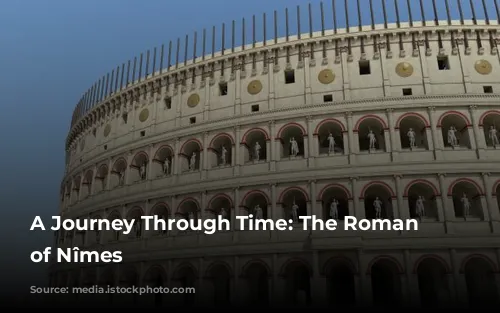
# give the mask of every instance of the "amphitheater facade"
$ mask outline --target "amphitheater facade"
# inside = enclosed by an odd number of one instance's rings
[[[394,303],[426,306],[471,305],[498,303],[500,296],[500,146],[494,136],[500,137],[500,69],[498,19],[467,19],[453,20],[399,22],[316,31],[233,47],[175,64],[148,73],[141,79],[118,81],[119,73],[101,98],[95,88],[76,109],[67,143],[67,165],[61,189],[61,216],[71,219],[102,218],[136,219],[145,214],[173,219],[210,218],[223,213],[230,221],[234,229],[209,235],[194,231],[147,231],[139,227],[127,236],[113,232],[77,232],[56,234],[56,246],[96,250],[123,250],[124,260],[121,264],[52,264],[51,275],[53,285],[82,286],[86,285],[196,287],[196,293],[132,297],[123,300],[154,304],[212,305],[241,303],[252,304],[366,305]],[[391,219],[419,218],[419,231],[304,231],[299,223],[293,231],[239,231],[234,216],[252,214],[259,205],[265,218],[291,218],[293,202],[298,206],[298,214],[330,218],[332,200],[337,202],[339,225],[345,216],[375,219],[374,200],[381,200],[381,217]],[[423,197],[425,210],[418,210],[418,197]],[[299,153],[290,153],[293,140]]]

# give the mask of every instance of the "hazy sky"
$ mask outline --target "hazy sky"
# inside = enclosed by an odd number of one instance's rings
[[[295,6],[301,3],[303,20],[302,31],[307,33],[307,2],[298,0],[275,1],[265,0],[242,1],[236,0],[188,0],[178,1],[156,0],[84,0],[78,1],[57,0],[1,1],[0,17],[0,207],[3,211],[1,243],[2,247],[0,273],[3,281],[20,274],[36,284],[45,278],[46,265],[30,263],[29,256],[32,250],[41,250],[52,243],[51,232],[30,232],[29,228],[35,216],[40,215],[46,219],[58,213],[59,188],[64,166],[64,144],[74,106],[83,93],[100,77],[118,65],[147,50],[196,31],[200,32],[205,27],[210,28],[214,24],[220,28],[222,21],[229,25],[231,20],[246,17],[249,29],[252,14],[256,14],[259,21],[263,12],[267,12],[270,20],[273,10],[278,9],[280,22],[283,26],[285,6],[292,8],[290,19],[295,20]],[[327,27],[332,28],[331,0],[325,0]],[[426,0],[426,16],[429,21],[434,17],[430,0]],[[443,0],[438,0],[438,9],[441,20],[446,18]],[[420,18],[417,1],[412,0],[414,19]],[[314,16],[319,17],[319,1],[313,1]],[[394,20],[393,2],[389,0],[389,19]],[[406,16],[406,0],[398,0],[401,5],[400,11]],[[465,13],[470,16],[468,2],[463,0]],[[365,24],[370,22],[367,10],[363,16]],[[382,13],[376,13],[377,22],[382,22]],[[483,9],[476,9],[479,18],[483,17]],[[355,14],[356,1],[349,0]],[[272,24],[268,22],[268,34],[272,35]],[[367,7],[369,0],[360,0],[362,6]],[[344,21],[343,13],[338,13],[340,24]],[[319,29],[320,21],[315,19],[314,28]],[[376,9],[380,9],[379,0],[374,0]],[[494,8],[492,0],[487,0],[488,6]],[[350,22],[357,25],[356,14]],[[343,8],[343,1],[338,1],[338,8]],[[489,18],[496,18],[493,8]],[[456,1],[452,0],[452,7],[456,7]],[[285,32],[280,25],[280,35]],[[247,34],[247,42],[252,38]]]

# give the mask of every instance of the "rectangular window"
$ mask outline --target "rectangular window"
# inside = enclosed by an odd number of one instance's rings
[[[228,87],[226,82],[222,83],[220,83],[219,86],[220,96],[223,96],[227,95],[228,91]]]
[[[289,70],[285,70],[284,72],[285,78],[285,84],[290,84],[295,83],[295,74],[293,69]]]
[[[195,124],[196,122],[196,117],[191,117],[190,120],[190,124]]]
[[[484,93],[493,93],[493,89],[492,86],[483,86],[483,89]]]
[[[448,56],[438,56],[437,58],[438,66],[439,70],[449,70],[450,68]]]
[[[403,90],[402,91],[404,96],[411,96],[412,94],[412,88],[403,88]]]
[[[251,107],[251,111],[254,112],[258,112],[259,110],[259,106],[257,103],[256,105],[252,105]]]
[[[329,94],[330,95],[324,95],[323,98],[325,103],[328,102],[333,102],[333,95]]]
[[[360,75],[369,75],[371,74],[370,61],[368,60],[363,60],[359,61],[359,71]]]

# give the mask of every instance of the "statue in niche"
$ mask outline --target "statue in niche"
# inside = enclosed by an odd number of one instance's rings
[[[260,159],[260,153],[261,147],[258,141],[257,141],[254,146],[254,159],[257,161],[261,160]]]
[[[193,211],[190,211],[188,214],[188,220],[193,220],[193,221],[195,220],[195,216]]]
[[[145,162],[140,165],[139,170],[140,177],[143,181],[146,177],[146,162]]]
[[[259,204],[258,204],[254,207],[254,211],[255,219],[263,219],[263,211]]]
[[[106,186],[107,182],[107,177],[105,176],[101,178],[101,182],[102,190],[105,190],[107,185]]]
[[[292,216],[293,222],[298,222],[298,213],[299,207],[296,203],[294,198],[291,208],[292,212]]]
[[[456,133],[457,131],[455,127],[453,126],[451,126],[448,131],[448,133],[447,140],[449,145],[453,147],[456,147],[458,142],[457,141]]]
[[[495,147],[500,144],[499,141],[496,128],[494,125],[491,125],[489,131],[489,137],[492,143],[493,147]]]
[[[463,216],[465,220],[470,213],[471,205],[470,201],[467,196],[466,193],[463,193],[463,195],[461,199],[462,204],[463,208]]]
[[[100,230],[96,230],[95,233],[95,237],[96,243],[100,243],[100,238],[101,238],[100,234],[101,236],[101,232]]]
[[[221,154],[220,159],[221,165],[226,165],[227,162],[226,157],[228,151],[227,150],[223,144],[221,147]]]
[[[222,207],[219,212],[219,216],[220,215],[222,219],[227,219],[228,215],[226,209]]]
[[[328,136],[328,142],[329,144],[328,153],[333,153],[335,148],[335,143],[336,145],[335,140],[333,134],[330,132]]]
[[[196,166],[196,156],[197,158],[196,152],[193,152],[190,158],[189,169],[192,171],[194,171]]]
[[[141,221],[140,219],[136,219],[134,222],[133,227],[133,231],[135,235],[136,238],[139,238],[141,234]]]
[[[296,157],[298,155],[299,151],[298,144],[294,137],[291,137],[290,140],[290,155]]]
[[[120,187],[122,185],[124,185],[125,171],[125,169],[121,169],[121,171],[120,169],[118,173],[119,179],[119,183]]]
[[[166,157],[163,163],[163,171],[165,175],[169,175],[170,171],[170,161],[168,157]]]
[[[369,140],[369,150],[374,150],[376,149],[375,144],[376,146],[376,138],[375,133],[371,130],[369,130],[367,137]]]
[[[410,145],[410,149],[412,149],[416,147],[416,134],[413,128],[409,128],[408,133],[407,131],[407,136],[409,140]]]
[[[421,219],[425,216],[425,209],[424,204],[425,200],[424,200],[423,196],[418,196],[418,197],[415,204],[415,211],[417,216]]]
[[[381,219],[382,205],[382,201],[378,198],[380,197],[376,197],[376,198],[373,203],[373,205],[375,212],[375,218],[377,219]]]
[[[332,202],[330,206],[330,217],[333,219],[337,220],[338,218],[338,207],[339,203],[336,198],[333,198]]]

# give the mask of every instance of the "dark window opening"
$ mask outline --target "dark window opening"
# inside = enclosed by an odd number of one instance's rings
[[[145,135],[145,131],[141,131],[140,134],[141,137],[144,137]]]
[[[127,115],[126,113],[122,115],[123,122],[126,124],[128,119],[128,113]]]
[[[330,95],[324,95],[323,98],[324,100],[322,101],[327,102],[333,102],[333,95],[329,94]]]
[[[96,134],[96,128],[94,128],[93,131],[93,135],[95,138]]]
[[[171,109],[172,100],[171,97],[167,97],[164,99],[165,105],[165,106],[167,109]]]
[[[227,95],[228,91],[228,88],[227,83],[223,82],[225,83],[220,83],[219,86],[220,95],[223,96]]]
[[[251,107],[251,111],[254,112],[258,112],[259,110],[259,106],[257,103],[256,105],[252,105]]]
[[[491,86],[483,86],[483,89],[484,93],[493,93],[493,87]]]
[[[404,96],[408,96],[412,95],[412,88],[403,88],[403,90],[402,91]]]
[[[190,120],[190,124],[195,124],[196,122],[196,117],[191,117]]]
[[[295,83],[295,74],[293,69],[289,70],[285,70],[284,72],[285,78],[285,84],[290,84]]]
[[[363,60],[359,61],[359,71],[360,75],[370,75],[371,73],[370,61],[368,60]]]
[[[450,68],[448,56],[438,56],[437,58],[438,66],[439,70],[449,70]]]
[[[107,150],[107,145],[104,145],[104,150]]]

